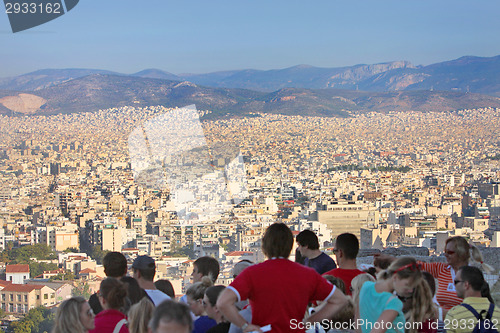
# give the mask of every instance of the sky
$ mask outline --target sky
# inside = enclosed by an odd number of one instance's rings
[[[304,64],[320,67],[337,67],[405,60],[417,65],[425,65],[454,59],[468,55],[487,57],[500,55],[500,0],[329,0],[305,1],[283,0],[234,0],[228,1],[180,0],[81,0],[75,8],[55,20],[22,32],[12,33],[7,15],[3,9],[0,14],[0,77],[14,76],[46,68],[88,68],[109,70],[128,74],[149,68],[155,68],[176,74],[209,72],[240,69],[278,69]]]

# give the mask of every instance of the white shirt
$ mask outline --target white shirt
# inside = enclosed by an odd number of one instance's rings
[[[170,300],[171,298],[166,294],[159,290],[157,290],[145,289],[145,291],[151,299],[153,302],[155,306],[157,306],[166,300]]]

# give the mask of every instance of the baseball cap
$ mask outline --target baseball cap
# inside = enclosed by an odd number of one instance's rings
[[[140,255],[142,256],[138,256],[134,261],[132,265],[133,268],[141,270],[146,269],[151,269],[155,268],[155,263],[154,259],[146,255]]]

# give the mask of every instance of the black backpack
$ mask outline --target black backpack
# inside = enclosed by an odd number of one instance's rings
[[[479,313],[471,306],[468,304],[460,304],[469,310],[478,320],[478,323],[476,324],[472,333],[499,333],[497,325],[500,324],[496,321],[492,321],[492,317],[494,309],[494,304],[491,302],[488,311],[483,310]],[[484,317],[485,312],[486,316]]]

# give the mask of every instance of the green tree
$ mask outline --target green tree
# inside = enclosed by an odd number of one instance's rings
[[[33,261],[31,261],[27,264],[29,264],[31,277],[35,277],[41,274],[45,271],[57,270],[58,269],[58,265],[54,263],[49,263]]]
[[[50,277],[49,280],[50,281],[63,280],[74,280],[75,278],[75,276],[73,272],[69,271],[65,271],[64,273],[60,273],[55,276]]]
[[[50,332],[53,326],[55,314],[54,314],[48,309],[44,307],[38,307],[33,309],[32,309],[21,319],[17,321],[11,323],[10,328],[11,333],[41,333]]]
[[[11,260],[17,263],[24,263],[29,262],[30,258],[34,258],[38,260],[48,260],[57,259],[57,257],[53,250],[46,244],[38,243],[39,244],[29,245],[23,246],[18,248],[14,248],[10,251],[9,256]]]
[[[92,248],[90,255],[90,257],[95,260],[96,260],[97,264],[102,264],[102,260],[103,258],[109,251],[102,250],[101,246],[97,245],[94,245]]]
[[[90,287],[87,283],[83,282],[84,283],[79,283],[74,287],[72,292],[72,296],[80,296],[86,299],[89,299],[91,295],[90,288]]]
[[[81,251],[78,248],[74,247],[70,247],[66,249],[62,252],[67,253],[78,253]]]

